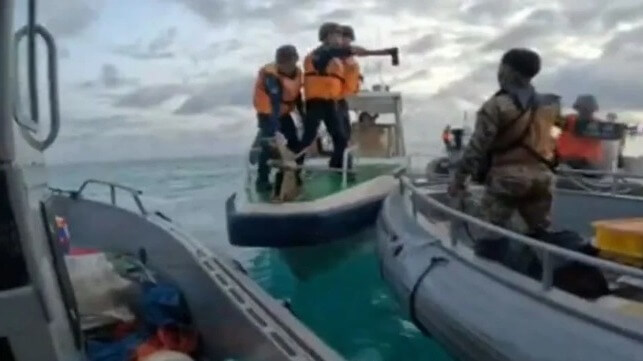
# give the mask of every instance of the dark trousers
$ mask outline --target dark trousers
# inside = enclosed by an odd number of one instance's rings
[[[270,172],[270,168],[267,163],[272,156],[273,152],[268,142],[260,138],[270,138],[275,135],[273,131],[274,129],[270,124],[269,115],[265,114],[257,114],[259,131],[258,138],[258,143],[261,147],[258,162],[258,182],[268,182]],[[289,113],[280,116],[279,120],[278,131],[283,134],[287,141],[287,145],[288,149],[297,154],[301,149],[294,120]]]
[[[333,144],[333,152],[329,164],[330,168],[341,168],[343,163],[343,153],[347,146],[348,140],[345,134],[342,116],[338,109],[337,102],[330,100],[315,100],[306,101],[306,118],[304,124],[304,133],[302,143],[304,146],[308,146],[315,140],[320,123],[323,121],[331,137]]]

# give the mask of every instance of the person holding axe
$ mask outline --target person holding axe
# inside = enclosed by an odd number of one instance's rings
[[[319,30],[319,39],[322,43],[320,46],[307,55],[304,61],[304,93],[306,100],[306,115],[304,123],[304,133],[302,141],[303,148],[310,146],[316,139],[319,126],[323,119],[333,142],[333,151],[329,164],[329,168],[343,168],[343,155],[348,143],[348,138],[344,127],[343,116],[338,106],[339,102],[345,98],[346,92],[344,85],[346,78],[346,69],[343,60],[354,56],[366,56],[387,55],[392,57],[395,66],[398,62],[398,48],[375,50],[370,50],[355,46],[345,46],[342,28],[339,24],[329,22],[322,25]]]
[[[277,131],[283,134],[287,141],[287,148],[295,154],[301,150],[296,125],[290,113],[297,108],[303,118],[303,104],[301,92],[303,81],[303,74],[297,63],[299,58],[296,48],[291,45],[283,45],[276,50],[275,61],[262,67],[259,71],[254,89],[253,104],[257,114],[259,132],[258,139],[261,148],[258,159],[258,175],[256,181],[256,187],[258,191],[266,192],[272,189],[269,179],[270,169],[268,162],[272,153],[272,143]]]

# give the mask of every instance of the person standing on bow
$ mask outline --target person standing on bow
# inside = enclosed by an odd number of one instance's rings
[[[283,45],[276,50],[275,61],[264,66],[259,70],[254,89],[253,104],[257,114],[260,144],[261,148],[258,161],[258,175],[256,181],[257,191],[270,191],[272,187],[269,181],[270,168],[267,162],[271,156],[271,142],[278,131],[287,139],[287,147],[294,153],[298,153],[301,149],[296,126],[291,113],[296,107],[302,116],[304,116],[302,96],[301,92],[303,81],[303,74],[297,63],[299,58],[296,48],[291,45]]]
[[[342,28],[338,23],[325,23],[320,27],[318,36],[322,44],[306,56],[304,63],[304,93],[306,101],[306,114],[302,144],[306,148],[315,141],[320,123],[324,121],[326,128],[332,139],[333,145],[333,151],[329,164],[330,168],[343,168],[343,155],[348,143],[348,138],[344,128],[343,114],[339,107],[339,102],[345,97],[346,67],[343,60],[355,56],[384,55],[392,56],[394,65],[398,63],[398,49],[394,48],[378,50],[369,50],[354,46],[345,46]]]
[[[552,199],[551,189],[553,176],[551,169],[554,158],[555,146],[552,130],[559,117],[560,97],[554,95],[546,96],[537,94],[530,81],[540,72],[541,63],[539,55],[530,49],[512,49],[503,55],[498,71],[499,91],[483,104],[478,112],[474,132],[458,163],[448,190],[450,196],[459,196],[466,191],[466,184],[469,177],[485,185],[485,190],[481,203],[482,216],[487,221],[496,225],[506,227],[514,211],[518,211],[524,220],[532,234],[549,228]]]

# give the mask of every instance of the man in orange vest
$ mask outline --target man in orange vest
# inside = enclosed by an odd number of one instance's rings
[[[348,140],[344,127],[342,115],[337,103],[345,97],[346,68],[343,60],[353,56],[386,55],[392,56],[394,65],[398,63],[398,48],[375,50],[369,50],[356,46],[346,47],[343,43],[343,34],[342,27],[336,23],[324,23],[319,30],[319,39],[323,44],[308,54],[304,61],[304,92],[306,100],[306,116],[304,124],[304,134],[301,144],[307,148],[316,138],[319,125],[323,119],[333,142],[333,151],[329,164],[330,168],[342,168],[343,162],[343,154],[346,148]]]
[[[592,122],[596,121],[594,114],[599,108],[596,100],[593,95],[581,95],[576,100],[572,107],[579,113],[568,115],[565,119],[565,123],[561,134],[557,141],[557,152],[560,162],[565,163],[574,168],[585,169],[592,168],[601,162],[603,155],[602,140],[576,135],[576,127],[580,121],[587,122]]]
[[[303,117],[303,105],[301,91],[303,80],[303,74],[297,63],[299,58],[296,48],[291,45],[283,45],[276,50],[275,61],[264,66],[259,71],[254,90],[253,104],[257,114],[259,131],[258,142],[261,146],[258,162],[258,174],[256,185],[258,191],[269,191],[271,187],[269,180],[270,169],[267,163],[271,153],[270,142],[278,131],[283,134],[287,141],[287,147],[296,154],[300,151],[300,144],[297,133],[297,129],[291,113],[296,107]]]

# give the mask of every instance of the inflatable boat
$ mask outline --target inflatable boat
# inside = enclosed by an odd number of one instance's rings
[[[401,176],[400,187],[391,193],[384,202],[377,224],[378,250],[382,274],[415,324],[429,336],[440,342],[459,360],[590,361],[608,360],[629,361],[640,360],[643,353],[643,269],[630,266],[547,243],[494,226],[474,216],[481,189],[471,189],[473,197],[453,208],[444,183],[427,182],[423,177]],[[592,223],[598,220],[643,216],[643,198],[565,190],[556,190],[553,210],[554,225],[578,235],[586,240],[593,237]],[[505,250],[521,246],[531,251],[542,274],[538,277],[530,276],[476,251],[482,230],[505,240]],[[560,284],[560,264],[573,264],[576,269],[595,270],[594,277],[607,283],[606,289],[592,296],[581,295]],[[514,263],[520,263],[522,258],[514,257]],[[576,277],[585,276],[581,271]],[[583,286],[593,287],[592,282]]]
[[[0,263],[3,271],[0,277],[0,361],[78,361],[90,359],[90,354],[103,339],[111,337],[128,343],[93,356],[92,360],[136,359],[155,360],[235,360],[339,360],[343,359],[302,325],[289,311],[255,284],[234,261],[217,252],[213,252],[185,233],[164,214],[147,210],[139,196],[139,191],[113,183],[89,181],[73,192],[55,191],[48,188],[47,171],[42,151],[54,143],[59,125],[55,64],[56,51],[54,39],[45,28],[35,22],[35,0],[21,8],[30,10],[30,22],[14,36],[12,23],[15,0],[2,1],[0,23],[0,45],[6,61],[18,47],[13,41],[34,42],[39,35],[44,38],[49,69],[49,97],[51,126],[49,135],[41,141],[40,124],[30,119],[14,120],[15,98],[9,95],[19,93],[10,79],[17,79],[10,69],[8,61],[0,62],[1,111],[0,124],[0,158],[4,164],[0,172],[0,199],[1,211]],[[114,303],[147,305],[151,299],[142,299],[120,287],[116,293],[103,292],[106,282],[85,283],[83,288],[76,280],[95,271],[100,257],[86,259],[86,275],[69,266],[79,259],[64,251],[70,247],[91,250],[92,254],[113,253],[133,255],[144,268],[153,271],[166,286],[157,296],[168,295],[173,297],[160,298],[162,307],[146,313],[144,307],[136,312],[137,316],[157,318],[175,305],[184,306],[188,314],[180,317],[191,321],[189,335],[184,328],[160,329],[158,334],[142,327],[134,339],[117,336],[140,326],[121,319],[117,313],[103,314],[114,328],[95,330],[81,322],[87,317],[97,316],[82,307],[108,309]],[[104,187],[110,195],[107,202],[92,200],[85,189],[89,187]],[[131,283],[114,274],[116,264],[101,263],[118,285]],[[133,199],[136,206],[132,211],[121,207],[123,195]],[[38,64],[35,52],[26,52],[20,62]],[[142,343],[143,348],[136,347],[139,336],[155,343]],[[103,335],[89,342],[89,333]],[[30,68],[29,77],[35,79],[34,68]],[[145,283],[144,289],[153,289],[152,283]],[[174,352],[176,348],[184,349],[188,354]],[[37,106],[38,101],[30,96],[30,103]],[[168,289],[179,290],[180,294],[168,293]]]
[[[303,169],[303,181],[299,197],[293,201],[278,203],[272,201],[270,194],[260,193],[255,190],[254,183],[256,170],[248,164],[245,186],[226,201],[227,224],[230,243],[237,246],[266,247],[280,248],[318,244],[349,236],[374,223],[384,198],[395,185],[394,175],[404,169],[406,164],[404,140],[401,117],[401,94],[392,92],[363,92],[349,99],[350,109],[360,113],[360,120],[353,125],[351,141],[344,158],[353,157],[353,169],[331,169],[326,166],[328,158],[322,155],[328,151],[322,151],[308,158]]]

